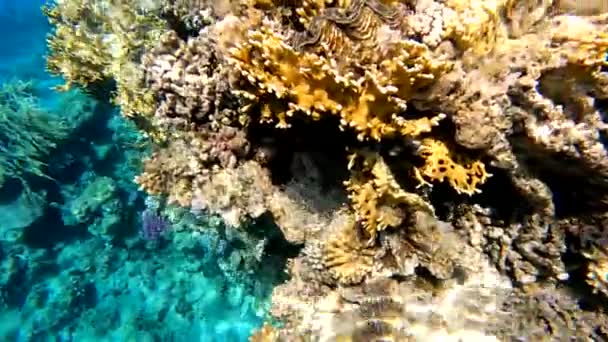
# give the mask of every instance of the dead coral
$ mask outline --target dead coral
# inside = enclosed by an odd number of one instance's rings
[[[433,338],[454,341],[464,337],[492,339],[490,331],[500,325],[503,316],[498,310],[510,286],[494,272],[484,266],[478,265],[477,274],[461,285],[451,282],[443,288],[431,290],[411,281],[400,282],[393,279],[376,277],[373,281],[367,281],[359,286],[343,288],[336,290],[325,289],[322,297],[308,297],[308,309],[300,312],[305,315],[298,319],[299,324],[293,325],[289,323],[289,328],[280,330],[288,337],[303,335],[316,340],[380,341],[384,338],[391,338],[397,341],[424,341]],[[285,296],[272,296],[276,307],[287,304]]]
[[[192,32],[196,32],[206,26],[212,23],[215,18],[212,5],[214,1],[204,0],[163,0],[161,3],[161,10],[164,15],[174,17],[177,22],[185,25],[188,30]]]
[[[273,190],[268,173],[256,163],[250,160],[233,169],[223,169],[211,172],[209,179],[196,179],[193,185],[193,195],[191,205],[192,209],[196,211],[204,210],[219,214],[227,224],[233,227],[239,227],[250,219],[259,217],[267,211],[266,200],[266,194]]]
[[[488,254],[499,270],[509,273],[515,281],[521,284],[527,284],[545,279],[562,280],[569,279],[561,257],[565,250],[565,244],[564,235],[554,219],[535,214],[526,217],[520,221],[510,223],[495,217],[490,209],[486,209],[479,206],[463,206],[458,207],[453,219],[455,226],[470,237],[470,241]]]
[[[178,203],[183,206],[190,206],[194,197],[193,193],[197,184],[205,184],[214,172],[218,173],[218,167],[229,169],[237,166],[237,161],[247,155],[249,151],[249,143],[245,138],[242,132],[235,128],[223,127],[218,131],[201,128],[199,132],[192,132],[171,140],[168,146],[155,152],[151,157],[144,161],[144,172],[135,180],[141,187],[152,194],[168,194],[171,202]]]
[[[574,241],[569,247],[572,252],[580,253],[584,261],[580,267],[587,283],[592,288],[594,293],[598,293],[608,297],[608,228],[608,215],[604,212],[602,212],[579,218],[569,218],[561,220],[559,224],[567,233],[571,235]]]

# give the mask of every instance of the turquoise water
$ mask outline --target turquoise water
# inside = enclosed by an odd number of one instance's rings
[[[95,98],[76,89],[62,94],[51,89],[62,81],[50,76],[44,70],[45,36],[50,28],[40,10],[41,1],[0,0],[0,24],[2,28],[0,58],[0,341],[246,341],[251,330],[261,325],[266,318],[272,286],[281,279],[269,270],[282,269],[275,264],[285,262],[252,253],[259,241],[252,233],[227,229],[216,218],[196,216],[183,210],[166,206],[140,192],[132,181],[148,149],[146,140],[138,134],[132,124],[122,119],[105,98]],[[167,226],[158,240],[150,241],[142,238],[141,212],[153,209]]]

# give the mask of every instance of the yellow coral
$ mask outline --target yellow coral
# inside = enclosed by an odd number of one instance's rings
[[[506,38],[506,28],[503,24],[500,15],[501,10],[505,8],[505,0],[449,0],[445,3],[449,8],[453,9],[456,14],[446,22],[446,36],[453,38],[461,50],[470,50],[476,54],[482,55],[491,51],[501,40]]]
[[[568,16],[560,16],[553,20],[554,25],[551,30],[551,40],[554,46],[554,52],[564,55],[570,63],[579,65],[599,67],[606,64],[606,52],[608,48],[608,15],[604,15],[590,20],[584,20],[580,17]]]
[[[349,192],[349,198],[356,213],[357,218],[362,224],[369,236],[371,242],[376,236],[377,232],[382,231],[389,227],[396,227],[402,224],[405,217],[403,211],[399,208],[404,206],[412,210],[421,210],[433,213],[432,207],[416,194],[404,191],[396,181],[392,173],[384,161],[380,156],[369,154],[363,157],[362,165],[358,167],[358,172],[345,183]],[[349,168],[353,167],[359,155],[355,154],[351,156]]]
[[[449,67],[446,62],[433,59],[425,45],[412,41],[395,42],[381,54],[377,53],[371,61],[361,64],[353,57],[334,58],[297,50],[288,44],[287,38],[273,30],[269,22],[258,29],[248,32],[245,39],[230,50],[229,60],[251,86],[238,93],[260,105],[263,122],[274,122],[280,128],[289,128],[289,117],[302,112],[316,120],[327,114],[339,116],[342,127],[352,127],[359,133],[359,139],[369,138],[378,139],[396,134],[415,136],[431,130],[443,116],[439,115],[411,120],[400,115],[406,108],[407,101],[420,90],[432,84],[435,79]]]
[[[485,169],[485,165],[480,161],[467,161],[464,166],[453,160],[452,155],[446,144],[437,140],[428,138],[423,140],[420,149],[421,156],[425,158],[425,164],[419,168],[415,168],[416,178],[423,184],[431,185],[425,179],[425,177],[434,181],[443,182],[446,178],[451,186],[459,193],[464,193],[470,195],[479,192],[478,186],[484,183],[491,174],[487,173]]]
[[[279,336],[278,332],[272,325],[268,323],[264,323],[262,327],[253,333],[249,338],[249,342],[272,342],[277,341]]]
[[[328,240],[325,244],[323,252],[323,261],[324,265],[330,272],[337,282],[344,285],[353,285],[362,282],[364,278],[372,269],[374,262],[375,249],[369,246],[361,239],[357,230],[355,222],[351,222],[343,230]]]
[[[56,26],[56,31],[47,39],[50,53],[47,59],[47,67],[51,73],[62,75],[67,83],[57,89],[66,90],[73,84],[87,86],[93,83],[112,79],[117,82],[117,91],[113,101],[120,106],[123,113],[128,116],[153,113],[156,104],[153,94],[144,87],[143,73],[138,66],[141,51],[147,48],[158,39],[166,24],[152,12],[147,10],[143,1],[131,0],[118,2],[108,1],[91,2],[83,0],[58,1],[51,7],[45,7],[44,11],[52,24]]]
[[[587,277],[586,282],[593,287],[593,292],[601,292],[603,295],[608,296],[608,253],[606,248],[598,247],[593,246],[582,254],[588,259],[587,272]]]

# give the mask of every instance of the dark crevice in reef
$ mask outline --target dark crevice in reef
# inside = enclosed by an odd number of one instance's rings
[[[85,227],[69,227],[64,225],[60,210],[53,207],[47,207],[42,217],[35,221],[23,231],[23,241],[27,246],[35,248],[51,248],[56,244],[60,242],[68,242],[87,237],[88,233]]]
[[[167,23],[170,29],[176,32],[179,38],[186,41],[190,38],[199,36],[199,28],[189,28],[187,24],[180,18],[176,16],[173,13],[165,12],[162,13],[162,17]]]
[[[95,168],[97,173],[99,168],[109,167],[113,167],[115,163],[109,163],[105,160],[96,161],[91,156],[95,156],[94,144],[97,143],[111,141],[112,137],[112,132],[107,127],[108,122],[115,113],[110,105],[107,101],[99,103],[94,109],[91,116],[86,120],[82,122],[78,128],[70,136],[69,140],[65,141],[59,149],[51,156],[49,166],[49,176],[58,182],[63,184],[76,182],[83,173],[92,168]]]
[[[583,310],[590,311],[605,310],[608,306],[608,299],[600,293],[594,293],[595,289],[586,282],[587,277],[587,268],[588,260],[585,259],[578,250],[574,250],[574,246],[579,245],[580,237],[571,235],[567,233],[565,239],[566,246],[570,246],[563,255],[562,259],[568,271],[569,277],[565,284],[578,300],[579,307]]]
[[[274,184],[284,184],[292,180],[294,176],[303,176],[299,174],[293,174],[303,170],[292,168],[296,154],[304,154],[313,161],[314,167],[321,171],[317,174],[323,178],[318,180],[324,191],[332,189],[342,188],[342,182],[348,178],[347,161],[347,152],[343,148],[346,140],[356,138],[339,131],[336,119],[332,118],[311,122],[309,118],[291,118],[290,122],[293,126],[288,130],[278,130],[270,125],[258,124],[253,124],[249,131],[249,139],[256,148],[262,147],[272,149],[270,153],[272,156],[268,165]],[[310,134],[311,126],[314,134]]]
[[[488,172],[493,174],[481,188],[482,192],[474,197],[475,201],[483,207],[488,207],[493,208],[493,211],[497,218],[506,222],[514,220],[520,220],[527,214],[533,210],[532,204],[529,204],[525,196],[517,191],[515,187],[510,180],[510,176],[506,170],[494,168],[488,168]]]
[[[266,238],[268,242],[266,249],[266,254],[285,259],[293,258],[299,255],[300,251],[303,246],[291,243],[292,242],[287,241],[282,231],[275,223],[272,217],[268,212],[257,219],[255,226],[254,224],[247,230],[258,238]]]
[[[600,113],[602,121],[604,124],[608,124],[608,98],[604,99],[596,99],[595,102],[595,106],[599,113]],[[608,149],[608,132],[605,130],[601,130],[599,133],[601,142],[604,146],[604,148]]]
[[[0,204],[5,203],[9,203],[17,199],[23,190],[23,184],[19,180],[15,179],[9,179],[3,183],[0,187]]]
[[[303,245],[294,244],[286,240],[285,236],[279,227],[275,223],[270,213],[266,213],[249,224],[244,226],[245,232],[254,239],[260,241],[265,238],[266,242],[263,254],[259,263],[257,277],[264,280],[270,292],[271,290],[278,285],[288,280],[289,276],[283,271],[287,269],[287,261],[296,257],[300,254]]]
[[[595,171],[578,161],[555,153],[544,151],[523,139],[513,139],[512,144],[518,158],[518,162],[526,166],[530,173],[548,185],[552,192],[556,210],[556,216],[560,218],[607,210],[608,206],[603,197],[608,191],[605,185],[605,180],[597,175]]]
[[[90,96],[101,103],[105,103],[109,104],[108,98],[109,99],[113,98],[113,94],[117,89],[117,85],[115,80],[106,78],[89,84],[85,87],[79,87],[84,93]]]

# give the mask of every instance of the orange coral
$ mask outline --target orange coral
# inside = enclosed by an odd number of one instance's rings
[[[273,326],[268,323],[264,323],[262,327],[253,333],[249,338],[249,342],[273,342],[278,340],[279,335],[277,330]]]

